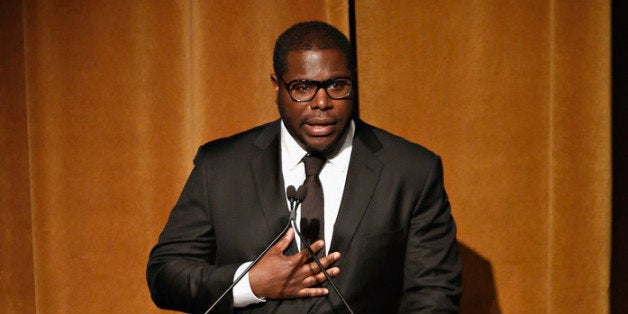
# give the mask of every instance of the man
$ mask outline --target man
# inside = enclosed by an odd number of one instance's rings
[[[321,21],[295,24],[277,39],[274,54],[274,71],[271,78],[281,119],[233,136],[205,144],[198,150],[194,168],[149,259],[147,277],[153,301],[160,307],[192,312],[204,312],[286,226],[289,214],[286,187],[306,185],[306,159],[317,159],[322,166],[310,181],[304,202],[298,212],[301,230],[313,230],[311,246],[354,313],[446,313],[457,312],[461,288],[461,268],[455,235],[456,230],[443,184],[442,164],[438,156],[424,148],[360,121],[354,114],[355,82],[355,64],[350,43],[340,31]],[[290,228],[249,271],[216,307],[216,312],[277,313],[347,313],[346,306]],[[321,202],[306,206],[307,202],[318,198]],[[313,211],[319,216],[309,219]]]

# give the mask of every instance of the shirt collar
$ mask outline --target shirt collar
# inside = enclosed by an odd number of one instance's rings
[[[282,162],[284,169],[292,170],[300,163],[302,159],[307,153],[289,133],[282,119],[281,121],[281,129],[280,133],[281,151]],[[346,172],[349,164],[355,130],[355,124],[352,119],[348,128],[341,141],[343,141],[342,145],[338,153],[329,159],[328,162],[342,171]]]

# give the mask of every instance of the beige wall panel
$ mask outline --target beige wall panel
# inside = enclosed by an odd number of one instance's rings
[[[33,262],[29,175],[28,166],[28,144],[26,102],[26,92],[24,78],[24,44],[23,39],[22,6],[20,2],[12,1],[1,1],[0,6],[0,201],[2,207],[0,211],[0,311],[6,313],[32,313],[35,309],[35,299]]]

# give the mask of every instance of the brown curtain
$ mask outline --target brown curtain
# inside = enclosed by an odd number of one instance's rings
[[[293,22],[315,19],[327,21],[349,34],[349,4],[347,0],[273,1],[116,1],[26,0],[0,2],[0,202],[0,311],[8,313],[155,313],[144,279],[146,259],[187,177],[196,148],[204,142],[240,131],[278,117],[269,76],[272,70],[272,49],[276,36]],[[354,19],[359,68],[361,118],[437,151],[443,157],[447,185],[459,229],[465,269],[464,313],[607,313],[610,245],[610,1],[356,1]]]
[[[362,117],[439,152],[443,157],[446,183],[459,229],[459,239],[462,245],[465,289],[462,313],[606,313],[608,309],[610,246],[610,6],[608,1],[514,1],[356,1],[356,23]]]

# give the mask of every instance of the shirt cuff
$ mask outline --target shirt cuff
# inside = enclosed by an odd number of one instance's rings
[[[249,273],[247,272],[240,281],[234,287],[232,291],[233,295],[234,307],[244,307],[251,304],[256,303],[265,302],[265,298],[258,298],[253,292],[250,285],[249,278]],[[239,266],[234,275],[234,282],[244,271],[252,262],[248,262]]]

